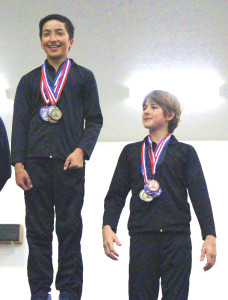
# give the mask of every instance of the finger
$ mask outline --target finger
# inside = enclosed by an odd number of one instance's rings
[[[68,157],[65,162],[64,166],[64,170],[67,170],[70,164],[71,160],[69,157]]]
[[[19,187],[25,191],[29,190],[30,188],[30,187],[27,183],[25,178],[21,178],[23,179],[18,179],[16,182]]]
[[[120,256],[119,255],[115,249],[114,246],[113,241],[110,246],[109,244],[110,253],[111,252],[113,256],[114,254],[116,259],[118,259],[116,258]]]
[[[17,182],[17,184],[21,189],[26,190],[27,190],[27,188],[25,184],[23,183],[21,183]]]
[[[121,246],[122,245],[118,239],[116,235],[114,238],[115,243],[119,246]]]
[[[25,183],[26,185],[29,189],[33,187],[31,180],[28,174],[25,178]]]
[[[211,263],[207,263],[204,267],[204,269],[203,267],[204,271],[207,271],[212,268],[213,265]]]
[[[110,244],[105,244],[104,246],[105,254],[110,258],[114,260],[118,260],[118,258],[117,258],[119,255],[115,250],[113,246],[113,242],[108,243]]]
[[[108,256],[113,260],[118,261],[118,258],[117,257],[112,254],[114,253],[112,253]]]
[[[206,257],[207,255],[207,262],[205,266],[204,267],[204,271],[205,271],[209,270],[212,266],[212,259],[211,255],[207,254]]]
[[[29,187],[26,183],[22,182],[23,183],[20,183],[17,185],[25,191],[27,191],[31,189],[31,187]]]
[[[112,253],[114,252],[108,251],[108,253],[106,255],[113,260],[118,260],[118,258]]]
[[[201,251],[200,261],[203,261],[205,257],[205,250],[203,247]]]
[[[111,249],[110,247],[110,252],[114,254],[115,256],[119,257],[119,255],[116,251],[114,247],[112,247]]]
[[[105,250],[105,254],[110,258],[113,260],[118,260],[116,256],[113,254],[109,248],[110,247],[107,247],[103,250]]]
[[[68,167],[71,169],[82,168],[83,166],[83,162],[78,161],[76,162],[71,162],[70,166]]]
[[[216,261],[216,257],[212,257],[211,264],[213,267],[215,265]]]
[[[72,163],[69,165],[69,169],[76,169],[80,168],[80,165],[77,163]]]

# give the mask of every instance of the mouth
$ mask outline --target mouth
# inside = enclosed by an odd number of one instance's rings
[[[60,47],[59,45],[49,45],[48,48],[52,49],[56,49]]]

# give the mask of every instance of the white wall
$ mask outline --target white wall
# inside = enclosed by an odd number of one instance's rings
[[[83,209],[84,228],[82,242],[82,251],[84,263],[84,277],[83,300],[97,299],[102,300],[128,300],[128,264],[129,240],[126,226],[128,215],[128,203],[122,214],[118,229],[118,236],[123,245],[119,248],[120,258],[118,262],[111,261],[103,253],[101,232],[103,209],[103,203],[120,151],[126,143],[116,142],[99,142],[93,154],[91,161],[87,163],[86,172],[86,188],[85,203]],[[228,146],[228,141],[205,142],[190,142],[196,149],[200,157],[207,181],[215,218],[218,238],[217,242],[218,248],[218,257],[216,266],[205,274],[202,269],[204,264],[199,262],[200,253],[202,242],[198,224],[194,212],[192,221],[193,263],[189,300],[204,299],[210,300],[219,299],[225,299],[227,282],[224,275],[228,266],[226,253],[228,248],[227,235],[228,222],[227,213],[228,207],[227,190]],[[23,245],[0,245],[0,299],[12,299],[27,300],[30,296],[26,272],[27,246],[25,237]],[[0,195],[0,223],[24,224],[24,202],[22,190],[14,184],[14,176],[7,183]],[[56,270],[57,264],[57,242],[55,237],[54,244],[54,264]],[[58,295],[53,286],[52,298],[57,299]]]

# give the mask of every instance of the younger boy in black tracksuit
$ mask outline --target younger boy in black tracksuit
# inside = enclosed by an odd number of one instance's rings
[[[164,91],[153,91],[144,98],[142,120],[145,128],[149,129],[149,134],[143,141],[126,145],[122,151],[108,192],[105,201],[105,209],[103,221],[103,242],[106,255],[117,261],[118,254],[114,248],[114,242],[119,246],[121,245],[116,235],[118,221],[128,193],[131,189],[130,215],[128,225],[130,237],[129,300],[156,300],[159,292],[159,279],[161,279],[163,299],[184,300],[188,298],[189,284],[189,279],[191,268],[190,209],[187,197],[188,192],[201,228],[202,237],[204,241],[201,253],[201,261],[207,255],[207,262],[204,268],[205,272],[214,265],[216,258],[216,237],[213,216],[209,197],[204,176],[196,151],[192,146],[179,142],[172,134],[179,122],[181,113],[180,104],[176,97]]]

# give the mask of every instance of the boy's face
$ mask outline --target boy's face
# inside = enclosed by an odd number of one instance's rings
[[[168,132],[168,125],[169,121],[173,118],[175,114],[173,113],[172,113],[169,115],[165,116],[163,111],[162,107],[155,102],[149,99],[148,99],[143,107],[142,120],[144,127],[150,130],[167,129]]]
[[[65,27],[65,24],[57,20],[51,20],[46,22],[43,26],[41,40],[41,46],[47,55],[47,58],[50,59],[64,60],[67,56],[69,50],[73,44],[74,40],[69,40],[69,35]]]

